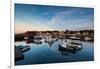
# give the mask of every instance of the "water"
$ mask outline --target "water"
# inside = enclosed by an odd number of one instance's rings
[[[75,41],[77,42],[81,42],[83,47],[80,51],[77,51],[77,53],[72,53],[64,51],[59,51],[59,46],[58,45],[60,41],[59,40],[57,41],[52,44],[45,43],[45,42],[41,44],[32,44],[34,43],[27,44],[31,46],[31,50],[28,51],[24,53],[24,59],[20,60],[15,62],[15,65],[24,65],[33,64],[37,64],[52,63],[56,63],[65,62],[69,62],[84,61],[90,61],[94,60],[94,43],[93,42],[89,42]],[[15,45],[28,45],[24,42],[26,41],[21,41],[23,42],[16,42]]]

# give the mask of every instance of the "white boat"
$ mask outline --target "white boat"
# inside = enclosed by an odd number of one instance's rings
[[[32,48],[28,45],[22,46],[24,45],[18,45],[20,46],[16,46],[23,52],[25,52],[31,49]]]
[[[35,44],[41,44],[42,42],[42,41],[38,39],[34,39],[33,42]]]
[[[22,52],[25,52],[31,49],[32,48],[28,45],[26,45],[22,50]]]
[[[70,39],[75,40],[80,40],[81,38],[76,37],[72,36],[74,37],[70,37]]]
[[[82,43],[72,42],[67,46],[74,48],[74,49],[78,50],[82,49]]]
[[[67,51],[70,52],[74,52],[79,50],[82,49],[82,44],[81,43],[71,42],[70,43],[68,42],[62,41],[59,45],[59,50]]]
[[[52,36],[46,36],[45,41],[45,42],[50,43],[54,42],[53,41]]]

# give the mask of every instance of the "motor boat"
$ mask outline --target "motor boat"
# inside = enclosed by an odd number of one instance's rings
[[[15,61],[20,60],[24,58],[24,55],[21,49],[17,46],[13,47],[15,48]]]
[[[82,48],[82,44],[77,42],[69,42],[71,43],[65,42],[63,42],[59,44],[59,51],[66,51],[74,53],[77,51],[81,50]]]
[[[18,45],[20,46],[16,46],[23,52],[25,52],[31,49],[32,48],[28,45],[23,46],[25,45]]]
[[[22,50],[22,52],[25,52],[31,49],[32,48],[28,45],[26,45]]]
[[[83,49],[82,48],[82,43],[71,42],[69,45],[71,47],[77,50]]]

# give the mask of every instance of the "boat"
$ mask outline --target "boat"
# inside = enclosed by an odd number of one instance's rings
[[[51,35],[47,35],[46,37],[45,35],[45,42],[48,43],[53,43],[53,39]]]
[[[77,40],[81,40],[81,38],[75,37],[71,37],[68,39]]]
[[[34,39],[33,42],[35,44],[42,44],[42,41],[37,39]]]
[[[69,55],[69,53],[65,51],[60,51],[61,55],[65,56],[68,55]]]
[[[28,45],[22,46],[24,45],[18,45],[20,46],[15,46],[15,61],[17,61],[23,59],[24,59],[24,54],[23,53],[31,49],[32,48]]]
[[[74,53],[82,49],[82,44],[80,43],[72,42],[70,43],[64,42],[60,44],[59,45],[59,50],[62,51],[66,51]]]
[[[82,48],[82,43],[72,42],[68,45],[71,47],[77,50],[83,49]]]
[[[25,46],[21,45],[17,46],[18,48],[22,50]]]
[[[32,43],[33,41],[33,39],[27,39],[24,41],[28,44]]]
[[[36,44],[42,44],[42,36],[34,36],[33,43]]]
[[[65,51],[73,53],[77,52],[76,51],[75,49],[70,47],[66,47],[66,48],[60,45],[59,46],[59,51]]]
[[[31,49],[32,48],[28,45],[26,45],[22,50],[22,52],[25,52]]]
[[[45,39],[46,44],[47,43],[51,43],[52,44],[57,41],[58,41],[58,38],[49,38]]]
[[[28,45],[20,45],[16,47],[18,48],[23,52],[25,52],[31,49],[32,48]]]
[[[49,43],[53,43],[53,42],[52,38],[48,38],[44,40],[46,41],[44,42]]]
[[[17,46],[13,47],[15,48],[15,61],[16,61],[20,60],[24,58],[24,55],[21,49]]]

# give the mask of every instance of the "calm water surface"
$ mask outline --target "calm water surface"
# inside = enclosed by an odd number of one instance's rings
[[[83,61],[90,61],[94,60],[94,43],[92,42],[83,42],[81,41],[81,42],[83,47],[84,48],[79,51],[76,52],[78,53],[73,53],[75,54],[63,51],[59,51],[59,46],[58,45],[60,41],[59,40],[53,43],[54,44],[49,44],[44,42],[41,44],[37,44],[29,43],[31,44],[26,44],[25,41],[20,42],[16,42],[15,45],[30,45],[31,46],[31,50],[28,51],[24,53],[24,59],[20,60],[15,62],[15,65],[22,65],[35,64],[50,63],[55,63],[64,62],[68,62]],[[76,41],[76,42],[80,42],[80,41]]]

